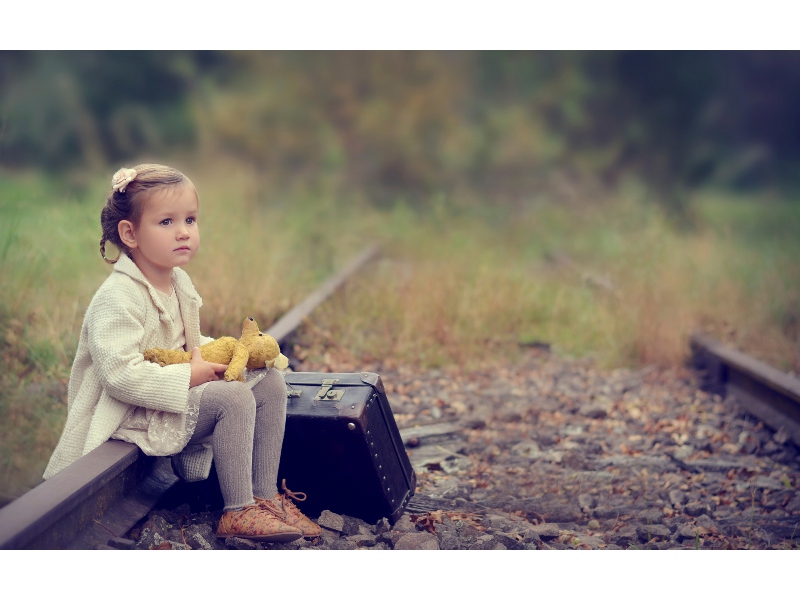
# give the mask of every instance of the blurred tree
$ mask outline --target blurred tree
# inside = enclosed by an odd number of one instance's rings
[[[187,84],[184,64],[187,53],[161,53],[137,51],[129,52],[0,52],[0,119],[3,135],[0,145],[0,161],[11,166],[34,164],[48,168],[64,168],[84,164],[98,169],[107,162],[132,156],[139,152],[192,141],[193,123],[186,109]],[[202,62],[202,57],[189,56],[191,60]]]
[[[680,210],[683,188],[709,181],[727,185],[759,185],[771,181],[792,181],[800,148],[800,54],[793,52],[636,52],[414,52],[0,52],[0,161],[7,165],[36,165],[48,168],[91,165],[192,145],[204,152],[229,152],[255,164],[275,180],[312,182],[333,174],[347,187],[364,191],[376,204],[387,205],[402,197],[413,205],[460,187],[469,187],[485,198],[529,197],[532,189],[561,188],[593,179],[612,184],[622,175],[633,172],[650,180],[668,204]]]

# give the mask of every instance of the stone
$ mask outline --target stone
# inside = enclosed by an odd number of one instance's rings
[[[182,519],[182,515],[175,513],[177,512],[162,509],[162,510],[151,511],[149,515],[149,520],[156,516],[161,518],[170,525],[175,525],[179,523]]]
[[[696,520],[697,525],[709,529],[716,526],[716,522],[707,514],[700,514]]]
[[[454,532],[446,532],[440,536],[439,541],[439,545],[441,550],[456,550],[460,547],[459,543],[459,539],[458,535]]]
[[[608,540],[610,544],[623,545],[629,545],[638,541],[638,533],[635,526],[626,526],[617,531],[610,533]]]
[[[347,540],[355,542],[358,547],[370,547],[376,545],[377,542],[375,537],[372,535],[368,535],[359,534],[346,537]]]
[[[340,533],[344,531],[345,524],[344,517],[328,510],[323,510],[318,519],[317,520],[317,524],[324,528],[334,531],[340,532]]]
[[[343,538],[335,541],[331,546],[331,550],[354,550],[358,548],[356,542]]]
[[[149,517],[143,526],[142,531],[149,530],[160,535],[162,538],[166,538],[167,533],[171,528],[170,524],[160,515],[154,514]]]
[[[679,526],[675,535],[677,535],[677,540],[679,541],[683,539],[695,539],[696,535],[696,526],[689,524]]]
[[[408,532],[392,531],[388,532],[384,532],[380,534],[377,539],[379,542],[386,543],[389,547],[394,548],[395,543]]]
[[[388,550],[390,549],[388,545],[384,543],[380,542],[379,542],[372,546],[366,547],[366,549],[371,550]]]
[[[482,525],[492,530],[505,532],[509,531],[515,527],[514,525],[507,517],[499,515],[488,515],[482,520]]]
[[[384,517],[377,522],[372,528],[372,532],[377,535],[391,530],[392,526],[388,519]]]
[[[687,459],[695,452],[695,448],[691,445],[686,444],[680,446],[673,452],[673,456],[677,459],[683,461]]]
[[[581,406],[578,411],[578,414],[586,418],[599,419],[607,418],[608,414],[607,405],[603,403],[589,403]]]
[[[555,522],[562,523],[579,521],[584,518],[582,512],[577,506],[569,504],[565,502],[551,502],[542,505],[540,514],[549,522]]]
[[[647,509],[641,511],[637,513],[636,518],[640,521],[647,524],[661,524],[663,521],[664,515],[662,510],[654,509]]]
[[[683,491],[679,490],[670,490],[669,495],[670,503],[674,506],[678,507],[684,504],[686,500],[686,495]]]
[[[303,538],[299,538],[299,539],[289,542],[283,544],[284,548],[290,550],[294,550],[303,549],[309,547],[313,545],[313,541],[309,539]]]
[[[370,527],[366,522],[360,519],[346,515],[342,516],[343,521],[341,533],[347,536],[359,534],[360,532],[360,528],[363,527],[365,531],[369,531]]]
[[[167,541],[166,536],[166,530],[163,535],[149,528],[144,528],[138,542],[136,544],[136,549],[144,549],[146,550],[158,547],[162,542]]]
[[[604,520],[611,519],[615,519],[620,516],[626,514],[625,511],[620,509],[621,508],[606,506],[599,506],[594,509],[592,513],[595,518]]]
[[[469,470],[473,465],[473,461],[465,456],[460,456],[450,455],[439,462],[441,470],[448,474],[455,474]]]
[[[169,541],[168,543],[171,545],[171,549],[174,550],[189,550],[193,549],[189,546],[180,542]]]
[[[494,536],[495,540],[500,544],[506,549],[513,550],[524,550],[525,546],[522,541],[518,540],[514,537],[501,533]]]
[[[224,544],[220,543],[214,532],[208,524],[195,524],[184,528],[183,535],[188,545],[193,549],[198,549],[211,550],[224,548]]]
[[[557,538],[559,535],[559,527],[554,523],[549,523],[531,527],[531,531],[541,538]]]
[[[491,550],[495,549],[499,542],[493,536],[489,535],[490,536],[480,536],[467,545],[465,549],[472,550]]]
[[[671,532],[669,528],[661,524],[652,524],[648,525],[640,525],[635,528],[639,539],[643,542],[649,542],[653,538],[657,537],[663,540],[669,539]]]
[[[330,530],[323,528],[321,532],[320,536],[324,542],[328,545],[332,544],[340,538],[340,533],[337,531]]]
[[[258,543],[247,539],[236,537],[225,538],[225,546],[230,549],[241,550],[259,550],[263,547]]]
[[[768,476],[756,476],[753,481],[753,487],[772,490],[780,491],[786,488],[782,482],[772,478]]]
[[[598,549],[602,546],[606,545],[603,539],[599,538],[599,537],[586,534],[577,534],[575,537],[579,545],[584,544],[588,546],[593,550]]]
[[[530,440],[526,441],[520,442],[510,448],[511,453],[519,456],[523,456],[532,459],[537,459],[543,454],[537,442]]]
[[[407,533],[400,538],[394,545],[394,550],[439,550],[439,541],[435,535],[425,532],[416,532],[414,533]]]
[[[578,497],[578,505],[582,510],[586,510],[594,508],[596,502],[593,496],[589,494],[580,494]]]
[[[406,532],[408,533],[412,532],[416,532],[416,527],[411,518],[409,514],[405,513],[398,520],[393,526],[392,529],[394,531]]]
[[[684,512],[688,515],[692,517],[697,517],[701,515],[708,514],[712,512],[709,506],[704,504],[700,502],[689,502],[684,508]]]
[[[800,512],[800,493],[796,492],[791,500],[784,506],[784,510],[789,513],[795,513]]]

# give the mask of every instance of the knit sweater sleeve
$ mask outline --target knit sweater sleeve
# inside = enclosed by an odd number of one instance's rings
[[[180,364],[163,367],[145,360],[140,348],[145,335],[146,310],[137,290],[128,288],[124,293],[98,292],[86,317],[90,319],[87,329],[89,350],[102,385],[112,397],[119,401],[141,407],[178,413],[184,412],[187,404],[191,371],[191,364]]]

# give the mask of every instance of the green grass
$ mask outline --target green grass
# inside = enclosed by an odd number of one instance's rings
[[[253,316],[265,328],[371,241],[382,241],[385,255],[318,310],[299,341],[310,359],[322,361],[325,353],[347,358],[354,367],[367,363],[480,368],[517,358],[525,342],[546,341],[558,354],[594,357],[601,366],[678,365],[687,358],[689,333],[699,327],[784,370],[800,369],[800,247],[800,204],[749,197],[734,198],[715,191],[698,192],[691,200],[690,227],[679,226],[648,199],[647,190],[630,183],[604,197],[591,196],[583,205],[561,205],[547,199],[546,189],[510,207],[464,196],[434,196],[424,213],[399,200],[389,209],[377,210],[356,194],[345,194],[336,186],[282,190],[263,182],[252,169],[225,160],[217,164],[176,164],[193,178],[200,192],[202,248],[188,269],[205,302],[200,316],[203,332],[213,336],[235,334],[244,316]],[[98,255],[99,214],[105,194],[105,176],[83,181],[51,180],[39,174],[3,173],[0,177],[0,355],[2,365],[0,407],[0,499],[14,497],[37,482],[61,430],[65,413],[64,391],[87,303],[111,269]]]

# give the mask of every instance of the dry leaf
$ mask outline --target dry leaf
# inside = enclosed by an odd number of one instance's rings
[[[168,541],[163,541],[156,547],[151,546],[150,550],[151,549],[158,550],[172,550],[172,546],[170,542]]]

